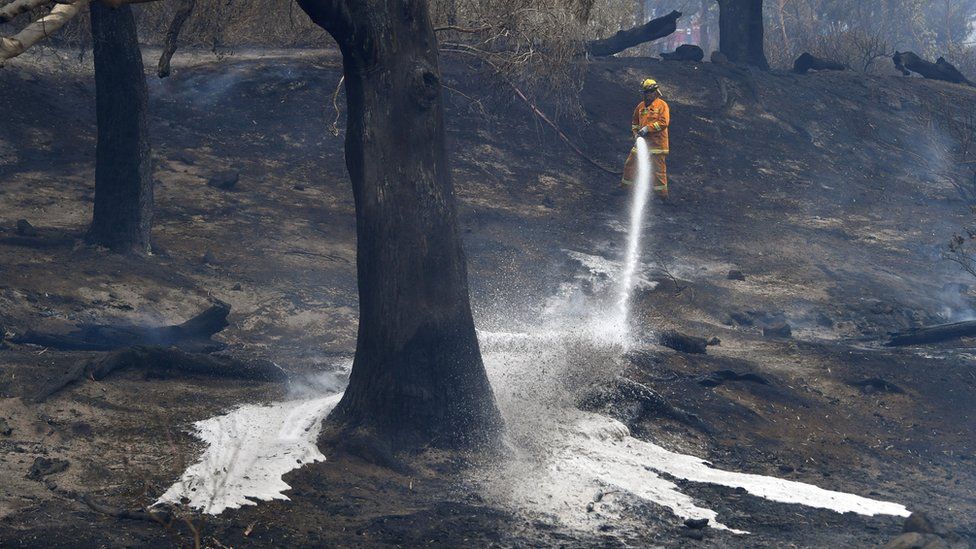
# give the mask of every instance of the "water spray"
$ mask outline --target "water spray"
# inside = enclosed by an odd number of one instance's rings
[[[638,137],[636,141],[636,148],[638,165],[636,187],[632,195],[630,221],[624,265],[619,290],[619,300],[617,306],[615,323],[619,326],[626,339],[629,331],[630,301],[635,281],[635,276],[640,260],[640,243],[644,217],[644,211],[649,198],[652,175],[652,165],[650,161],[650,153],[646,140],[642,137]]]

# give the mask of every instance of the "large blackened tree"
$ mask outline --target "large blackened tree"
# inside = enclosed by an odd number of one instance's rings
[[[150,235],[153,211],[153,186],[151,170],[151,151],[148,136],[148,89],[131,6],[110,7],[100,2],[93,2],[90,7],[95,69],[97,133],[94,211],[87,239],[91,243],[107,247],[114,251],[145,253],[150,251]]]
[[[719,4],[720,50],[732,62],[754,65],[764,69],[768,69],[768,63],[764,51],[763,0],[717,0]]]
[[[299,5],[336,40],[342,52],[348,113],[345,155],[355,199],[358,237],[357,254],[360,314],[356,355],[347,391],[329,420],[340,427],[361,429],[402,446],[434,446],[455,447],[494,442],[501,422],[481,358],[470,308],[465,259],[461,246],[452,181],[446,157],[444,119],[437,44],[425,0],[298,0]]]

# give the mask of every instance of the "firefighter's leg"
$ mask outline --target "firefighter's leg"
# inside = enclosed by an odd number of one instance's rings
[[[654,170],[653,189],[656,196],[661,199],[667,199],[669,194],[668,191],[668,183],[666,161],[666,154],[654,154],[653,157]]]
[[[637,159],[636,148],[632,149],[625,162],[621,184],[621,186],[630,186],[634,185],[636,179],[637,163]]]

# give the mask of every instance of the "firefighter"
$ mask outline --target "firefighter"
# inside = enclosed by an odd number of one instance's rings
[[[658,84],[654,79],[648,78],[643,81],[641,85],[643,100],[636,108],[633,115],[631,130],[634,138],[644,137],[647,141],[653,167],[653,188],[655,196],[662,201],[668,199],[668,187],[666,157],[669,153],[669,142],[668,129],[670,122],[669,106],[663,99]],[[634,184],[637,170],[637,151],[635,146],[626,159],[621,185],[628,188]]]

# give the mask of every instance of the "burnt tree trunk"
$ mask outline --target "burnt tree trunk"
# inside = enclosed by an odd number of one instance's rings
[[[718,0],[720,11],[719,17],[720,37],[720,44],[719,49],[731,62],[753,65],[766,69],[770,68],[764,52],[763,8],[763,0]]]
[[[96,87],[97,144],[96,149],[95,192],[93,220],[87,235],[87,241],[116,251],[147,253],[150,249],[150,236],[153,208],[153,187],[151,175],[151,153],[148,138],[148,93],[141,54],[137,40],[135,22],[130,5],[112,8],[95,1],[91,6],[91,28],[93,40]]]
[[[297,0],[313,21],[334,36],[342,52],[348,110],[345,157],[354,193],[357,222],[357,262],[360,308],[357,350],[347,390],[329,420],[339,427],[365,430],[400,445],[460,446],[493,442],[499,433],[500,419],[481,358],[470,308],[465,258],[461,247],[453,186],[445,150],[445,134],[437,44],[425,0]]]

